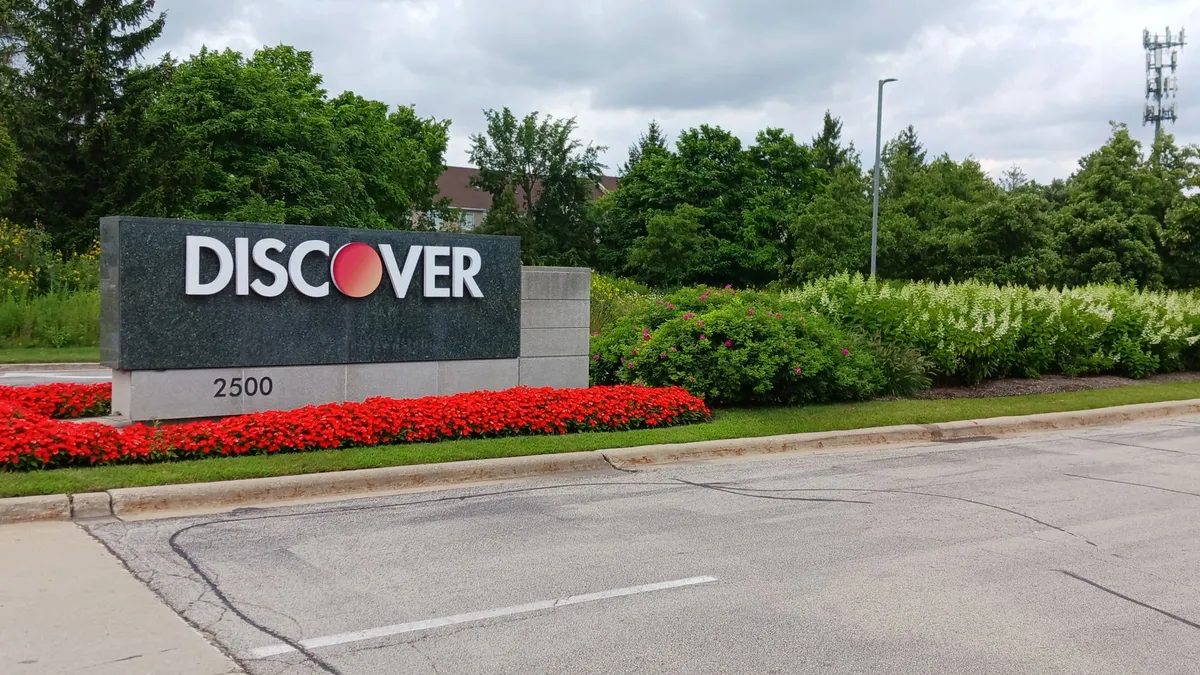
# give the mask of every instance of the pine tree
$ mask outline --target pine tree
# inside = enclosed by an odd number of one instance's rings
[[[17,54],[9,79],[11,100],[0,101],[0,115],[5,117],[25,159],[18,173],[18,186],[6,215],[23,224],[43,223],[61,249],[88,245],[96,232],[94,206],[114,174],[113,159],[119,157],[118,137],[110,123],[127,103],[124,85],[139,57],[162,32],[166,17],[161,13],[153,17],[154,0],[7,0],[10,10],[3,54]]]
[[[647,131],[641,134],[637,143],[630,146],[627,160],[620,169],[620,176],[627,175],[631,169],[649,154],[657,152],[667,152],[667,142],[660,126],[655,119],[649,123]]]
[[[814,166],[823,170],[830,176],[842,166],[859,162],[857,154],[852,143],[845,147],[841,146],[841,138],[843,123],[827,110],[824,114],[822,132],[814,137],[811,144],[814,154]]]
[[[888,198],[900,198],[912,188],[917,175],[926,167],[926,151],[919,139],[914,127],[910,125],[883,146],[881,157],[881,167],[883,171],[882,190],[883,195]]]

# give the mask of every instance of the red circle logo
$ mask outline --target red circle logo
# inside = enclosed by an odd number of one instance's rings
[[[340,292],[350,297],[359,298],[369,295],[377,289],[382,279],[382,261],[373,247],[361,242],[354,242],[342,246],[336,251],[331,260],[331,275],[333,283]]]

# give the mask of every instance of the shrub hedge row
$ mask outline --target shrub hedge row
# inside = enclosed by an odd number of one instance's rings
[[[908,394],[929,386],[933,378],[973,385],[986,378],[1061,373],[1071,375],[1114,373],[1140,379],[1153,373],[1200,368],[1200,299],[1191,293],[1141,291],[1127,286],[1091,286],[1064,290],[999,287],[977,282],[888,284],[845,274],[811,282],[800,288],[780,293],[699,287],[658,295],[642,292],[628,293],[623,310],[605,309],[616,318],[592,333],[591,374],[594,384],[633,383],[655,386],[678,385],[717,404],[783,404],[863,399],[881,394]]]

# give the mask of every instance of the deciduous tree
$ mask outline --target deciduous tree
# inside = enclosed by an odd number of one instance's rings
[[[590,264],[595,252],[595,227],[588,217],[588,203],[598,188],[604,166],[599,162],[599,154],[608,148],[584,143],[576,137],[577,125],[574,118],[559,120],[533,112],[519,120],[508,107],[499,111],[485,110],[486,132],[471,136],[470,161],[480,169],[472,180],[474,185],[489,192],[494,202],[506,198],[506,191],[517,189],[516,210],[526,213],[538,236],[523,236],[523,256],[547,264]]]
[[[186,61],[163,63],[165,84],[146,109],[130,122],[131,132],[145,139],[140,152],[127,168],[121,191],[129,200],[122,210],[141,215],[375,228],[411,228],[414,215],[433,209],[448,136],[448,122],[418,118],[412,108],[395,109],[348,92],[329,100],[320,75],[313,72],[311,54],[282,45],[257,51],[249,60],[233,50],[218,52],[205,49]]]

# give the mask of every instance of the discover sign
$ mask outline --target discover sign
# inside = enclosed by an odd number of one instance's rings
[[[271,253],[283,253],[288,245],[272,236],[258,240],[253,246],[253,260],[256,268],[270,275],[271,283],[265,283],[260,279],[251,280],[251,249],[248,237],[237,237],[234,241],[235,256],[223,242],[213,237],[188,235],[186,239],[186,294],[191,295],[213,295],[223,291],[236,274],[236,295],[249,295],[251,291],[263,297],[275,297],[284,293],[289,284],[301,294],[315,298],[328,296],[331,281],[343,295],[356,298],[368,296],[378,287],[385,267],[397,298],[404,299],[418,264],[423,258],[424,272],[423,297],[464,297],[464,288],[475,298],[484,297],[474,279],[482,267],[481,255],[474,248],[454,246],[410,245],[402,268],[398,265],[391,243],[378,244],[379,253],[371,246],[362,242],[345,243],[330,257],[330,242],[323,240],[307,240],[295,246],[288,257],[286,266],[271,257]],[[304,277],[304,261],[308,255],[318,255],[329,259],[329,281],[312,284]],[[209,281],[201,281],[201,256],[205,250],[217,255],[218,267],[215,278]],[[438,277],[450,277],[450,287],[438,286]],[[438,258],[452,259],[453,265],[438,265]]]
[[[460,234],[117,217],[101,219],[101,359],[116,370],[154,370],[495,359],[517,358],[520,350],[521,310],[520,238]]]

